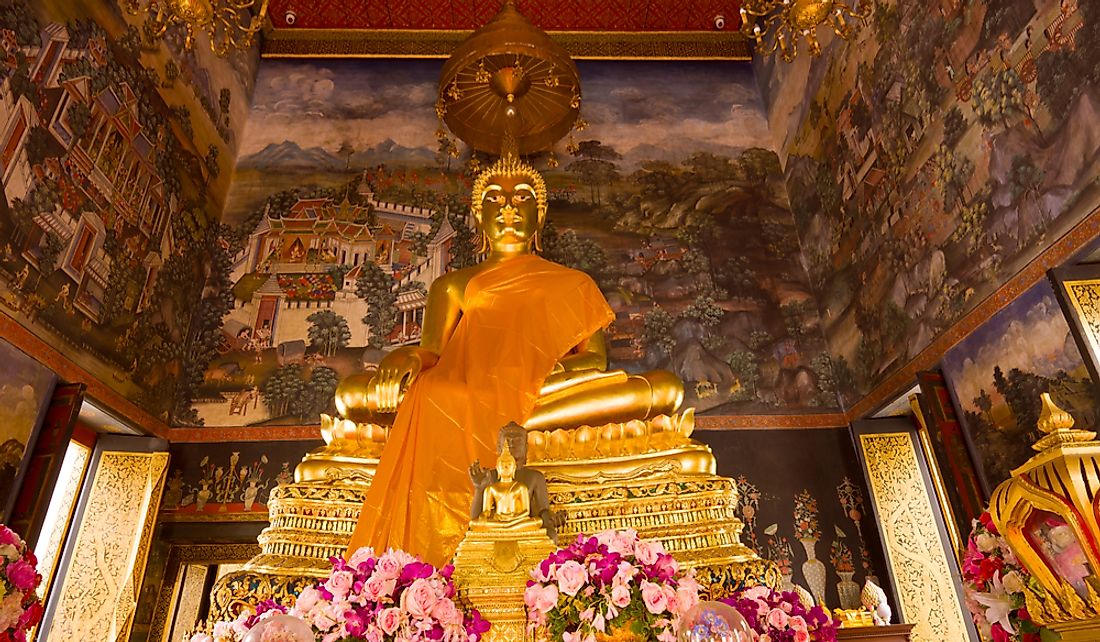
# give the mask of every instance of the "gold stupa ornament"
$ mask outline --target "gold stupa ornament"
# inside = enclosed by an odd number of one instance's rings
[[[1043,435],[1032,447],[1039,453],[1012,472],[1012,477],[998,486],[991,497],[990,514],[995,524],[1022,563],[1037,581],[1039,589],[1025,585],[1028,611],[1036,622],[1060,632],[1064,641],[1100,639],[1100,544],[1100,447],[1095,431],[1076,429],[1071,415],[1056,405],[1048,393],[1042,393],[1042,410],[1036,426]]]

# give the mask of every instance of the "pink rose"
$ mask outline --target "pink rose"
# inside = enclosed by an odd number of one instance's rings
[[[443,625],[462,624],[462,614],[460,613],[452,600],[444,598],[438,601],[431,611],[431,617]]]
[[[397,579],[400,575],[403,566],[396,556],[391,553],[387,553],[381,557],[378,561],[373,574],[383,579]]]
[[[415,580],[401,595],[401,607],[416,618],[424,618],[429,616],[438,599],[434,588],[429,580],[423,578]]]
[[[383,598],[391,596],[396,588],[396,579],[387,579],[380,576],[376,571],[363,585],[361,592],[361,597],[372,602],[380,602]]]
[[[795,631],[794,638],[794,642],[810,642],[810,636],[808,632],[804,630]]]
[[[788,623],[788,626],[796,631],[807,631],[808,627],[807,623],[803,617],[797,615],[791,617]]]
[[[692,586],[686,586],[682,584],[676,590],[676,600],[678,608],[676,614],[682,614],[686,613],[696,606],[699,602],[698,589]]]
[[[657,543],[641,541],[636,544],[634,548],[634,554],[637,560],[642,564],[648,566],[656,563],[661,552],[663,552]]]
[[[579,563],[573,560],[568,560],[561,565],[557,570],[558,586],[561,592],[570,596],[575,596],[588,580],[587,574],[583,566]]]
[[[641,583],[641,590],[643,602],[650,613],[657,615],[664,613],[668,608],[668,600],[667,595],[660,585],[643,580]]]
[[[770,611],[767,616],[767,623],[774,628],[781,629],[785,628],[789,620],[788,614],[778,607]]]
[[[631,594],[629,588],[621,584],[613,586],[611,593],[611,602],[617,607],[621,609],[627,607],[631,601]]]
[[[364,639],[368,642],[382,642],[383,638],[383,634],[377,626],[371,626],[367,631]]]
[[[793,610],[793,604],[790,602],[784,601],[780,603],[780,607],[785,613],[790,614]]]
[[[581,642],[581,636],[579,632],[571,631],[564,631],[563,634],[563,642]]]
[[[6,574],[9,581],[18,589],[22,591],[30,590],[36,587],[40,579],[34,567],[30,564],[23,560],[18,560],[9,564],[6,569]]]
[[[334,571],[325,583],[325,588],[332,593],[335,598],[342,599],[346,598],[355,581],[354,574],[349,571]]]
[[[551,584],[543,586],[535,584],[526,588],[524,595],[524,601],[529,610],[544,614],[547,613],[556,606],[558,598],[558,589],[556,585]]]
[[[8,527],[0,525],[0,545],[6,544],[14,546],[18,548],[22,543],[18,535]]]
[[[315,587],[311,586],[302,590],[297,599],[294,609],[296,613],[303,614],[310,611],[321,600],[321,594]]]
[[[348,566],[358,569],[359,565],[375,557],[373,549],[370,547],[361,547],[354,552],[348,559]]]
[[[214,642],[214,638],[207,634],[203,633],[196,633],[190,638],[189,642]]]
[[[377,614],[377,623],[386,635],[393,635],[401,623],[401,609],[394,607],[384,609]]]

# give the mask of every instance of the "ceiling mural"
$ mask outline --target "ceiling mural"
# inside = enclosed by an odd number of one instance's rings
[[[217,286],[232,297],[217,340],[217,355],[192,393],[195,420],[210,425],[317,422],[318,412],[331,411],[332,392],[339,378],[375,365],[387,349],[418,340],[427,288],[438,275],[476,260],[467,206],[472,176],[460,151],[438,136],[434,108],[439,61],[266,61],[261,69],[224,216],[226,261],[217,265]],[[592,274],[615,310],[610,349],[614,366],[632,371],[669,367],[688,383],[688,403],[709,414],[793,414],[835,408],[835,389],[783,184],[750,68],[743,64],[582,62],[588,127],[576,138],[573,153],[558,150],[559,167],[546,173],[550,191],[550,226],[544,240],[546,256]]]
[[[220,315],[230,304],[213,283],[224,248],[218,245],[216,221],[221,208],[256,62],[255,52],[217,61],[201,43],[191,53],[183,50],[179,34],[167,33],[164,41],[151,39],[136,19],[110,3],[21,2],[8,3],[0,11],[0,128],[4,197],[0,210],[0,302],[7,314],[57,348],[90,373],[163,419],[187,418],[190,402],[186,381],[200,376],[212,352]]]
[[[1100,3],[1069,0],[938,1],[931,4],[878,0],[863,31],[850,43],[833,41],[819,60],[802,55],[792,66],[765,60],[759,70],[770,122],[782,156],[806,264],[822,305],[824,331],[836,361],[835,373],[849,405],[906,362],[1100,203],[1100,60]]]

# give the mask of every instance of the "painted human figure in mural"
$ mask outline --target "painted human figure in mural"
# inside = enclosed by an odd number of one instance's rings
[[[465,473],[474,461],[494,458],[497,429],[510,422],[539,430],[628,421],[676,412],[683,398],[683,384],[670,372],[658,371],[637,375],[609,370],[603,329],[615,318],[596,283],[586,274],[536,256],[547,209],[546,183],[533,168],[508,155],[477,178],[473,188],[472,209],[480,229],[484,262],[437,278],[429,292],[420,345],[399,348],[383,358],[376,373],[345,380],[337,394],[337,405],[347,419],[388,423],[388,413],[397,413],[349,550],[369,545],[380,551],[392,546],[418,554],[437,565],[448,561],[468,527],[473,493]]]

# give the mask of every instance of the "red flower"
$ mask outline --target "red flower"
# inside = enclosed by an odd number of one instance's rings
[[[999,534],[988,511],[982,513],[979,519],[983,525],[994,535],[999,535]]]
[[[1005,562],[1001,558],[987,557],[981,561],[976,578],[980,582],[984,583],[991,580],[996,572],[1002,571]]]
[[[999,623],[994,623],[991,628],[991,634],[993,642],[1010,642],[1010,638],[1008,634]]]

